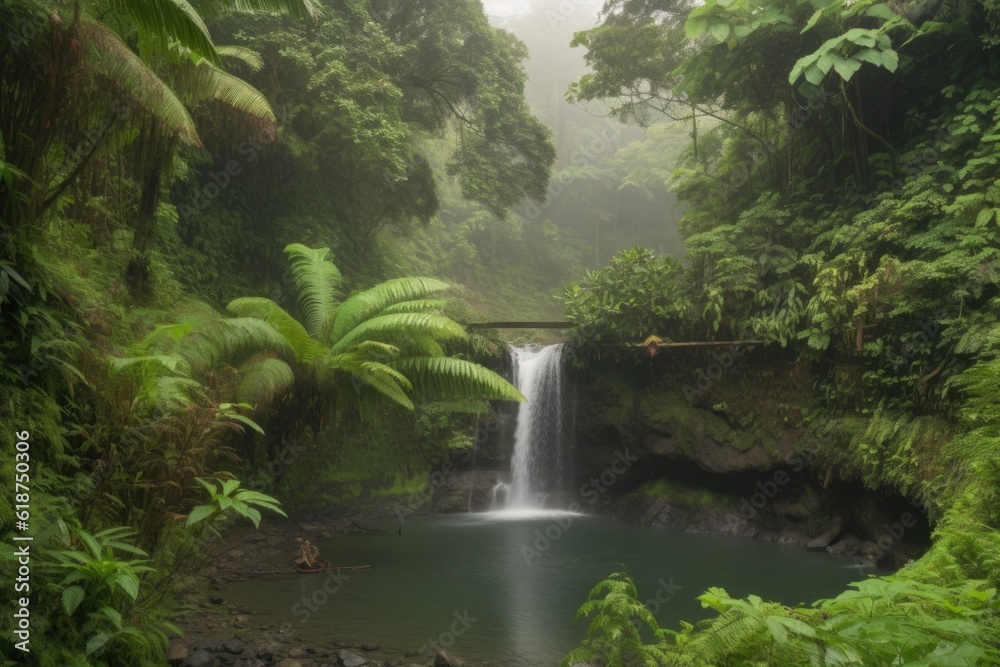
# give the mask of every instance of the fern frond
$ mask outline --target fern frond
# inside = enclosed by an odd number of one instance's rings
[[[419,392],[437,397],[471,397],[522,402],[526,399],[516,388],[496,373],[471,362],[447,357],[411,357],[393,361],[390,365],[405,375]]]
[[[307,330],[314,339],[325,342],[325,335],[336,311],[343,279],[335,265],[327,258],[330,252],[328,248],[311,249],[301,244],[286,245],[285,252],[289,257],[290,269]]]
[[[413,334],[425,335],[438,339],[462,339],[466,334],[462,327],[449,318],[439,315],[420,313],[405,313],[401,314],[380,316],[363,321],[344,335],[332,346],[331,351],[335,353],[342,352],[363,340],[376,339],[390,340],[394,338],[405,338]]]
[[[325,352],[325,348],[312,338],[303,326],[276,303],[269,299],[261,297],[246,297],[233,300],[227,306],[227,311],[234,316],[260,319],[269,324],[283,336],[294,352],[296,360],[306,363],[322,356]]]
[[[447,301],[439,299],[417,299],[400,302],[385,308],[378,313],[382,315],[412,312],[439,312],[447,306]]]
[[[407,301],[421,300],[428,296],[449,288],[446,283],[434,279],[414,277],[390,280],[379,284],[369,289],[351,295],[338,309],[329,332],[331,342],[336,343],[362,322],[383,313],[385,309]]]
[[[275,358],[267,358],[260,361],[250,363],[242,369],[242,378],[237,391],[238,401],[252,405],[259,410],[263,407],[270,404],[293,385],[295,379],[294,372],[285,362]]]
[[[413,388],[410,380],[396,369],[381,363],[365,359],[357,354],[348,353],[328,357],[327,366],[332,369],[347,372],[362,384],[356,386],[359,390],[362,385],[366,385],[409,410],[415,409],[406,392]]]

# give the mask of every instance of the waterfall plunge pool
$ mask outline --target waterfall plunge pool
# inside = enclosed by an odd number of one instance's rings
[[[340,642],[380,642],[384,654],[397,656],[423,649],[411,662],[426,663],[433,655],[432,642],[471,661],[496,663],[505,667],[554,667],[584,637],[587,622],[573,619],[592,586],[614,571],[627,571],[662,626],[675,627],[680,619],[694,621],[708,615],[695,598],[711,586],[720,586],[736,597],[752,593],[787,604],[805,603],[840,593],[848,583],[864,577],[849,561],[791,546],[762,543],[743,538],[697,535],[631,526],[600,517],[533,510],[471,514],[419,516],[406,519],[399,534],[395,518],[378,523],[388,532],[337,537],[316,542],[324,557],[338,565],[371,564],[371,570],[343,572],[333,594],[318,596],[327,574],[258,577],[225,585],[223,597],[253,611],[263,622],[292,625],[295,638],[304,646]]]

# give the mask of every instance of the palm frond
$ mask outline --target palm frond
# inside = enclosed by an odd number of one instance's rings
[[[104,16],[108,14],[117,14],[135,26],[145,35],[153,37],[164,44],[175,41],[214,64],[222,65],[207,28],[198,11],[186,0],[94,0],[93,8],[95,16]]]
[[[88,20],[80,20],[80,35],[89,47],[87,56],[97,73],[108,81],[112,86],[131,99],[148,115],[157,119],[164,127],[166,132],[176,135],[186,143],[197,146],[201,145],[194,123],[187,110],[171,89],[147,66],[145,62],[126,45],[117,34],[99,22]]]
[[[420,300],[432,294],[448,289],[449,285],[441,281],[429,278],[412,277],[390,280],[379,284],[369,289],[354,294],[341,305],[337,312],[330,331],[330,340],[335,343],[366,319],[382,313],[385,309],[407,301]]]
[[[249,48],[235,45],[216,46],[216,51],[221,57],[239,61],[248,66],[253,72],[257,72],[261,70],[263,66],[263,60],[259,52]]]
[[[302,325],[276,303],[270,299],[259,297],[236,298],[227,305],[227,311],[234,316],[241,317],[257,318],[266,322],[281,334],[290,345],[295,355],[296,360],[306,363],[322,356],[326,350],[316,340],[312,338]]]
[[[319,4],[313,0],[195,0],[196,5],[201,13],[206,16],[219,16],[232,13],[260,13],[290,16],[296,18],[308,18],[314,20],[318,18],[321,12]]]
[[[391,362],[391,366],[405,375],[417,391],[437,397],[478,398],[524,402],[525,398],[516,388],[499,375],[477,364],[463,360],[446,357],[410,357]]]
[[[200,60],[196,63],[188,63],[181,67],[172,80],[174,87],[181,99],[190,104],[208,101],[214,101],[227,106],[249,118],[254,125],[261,125],[260,130],[271,134],[275,132],[277,122],[270,104],[264,95],[244,80],[227,72],[206,60]]]
[[[395,338],[405,339],[414,334],[431,336],[436,339],[458,339],[466,337],[465,330],[458,324],[446,316],[422,313],[404,313],[402,314],[380,316],[365,320],[349,331],[330,348],[333,353],[342,352],[362,341],[372,339],[390,341]]]
[[[290,269],[307,329],[311,336],[321,342],[325,342],[324,334],[333,318],[340,295],[340,289],[343,281],[340,272],[327,257],[330,252],[328,248],[311,249],[301,244],[294,243],[286,246],[285,252],[289,257]]]

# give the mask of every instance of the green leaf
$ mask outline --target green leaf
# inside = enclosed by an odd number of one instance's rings
[[[79,586],[71,586],[63,590],[62,599],[63,608],[68,616],[72,616],[79,605],[84,599],[86,595],[85,590]]]
[[[728,23],[722,22],[715,22],[711,28],[711,35],[719,42],[723,42],[727,40],[730,34],[731,27]]]
[[[840,77],[845,81],[849,81],[853,76],[861,67],[861,62],[853,59],[841,59],[837,58],[834,63],[834,68]]]
[[[110,640],[111,637],[108,633],[100,632],[90,638],[87,643],[85,651],[88,656],[99,650]]]
[[[212,505],[201,505],[194,508],[190,513],[185,524],[189,526],[197,523],[203,520],[215,512],[215,507]]]

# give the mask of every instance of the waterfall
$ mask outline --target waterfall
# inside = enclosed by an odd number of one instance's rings
[[[501,489],[495,489],[494,498],[500,495],[505,509],[535,509],[544,507],[548,494],[560,492],[562,485],[562,430],[561,343],[540,348],[535,345],[511,348],[514,372],[514,383],[527,400],[518,406],[513,455],[511,459],[510,482]]]

